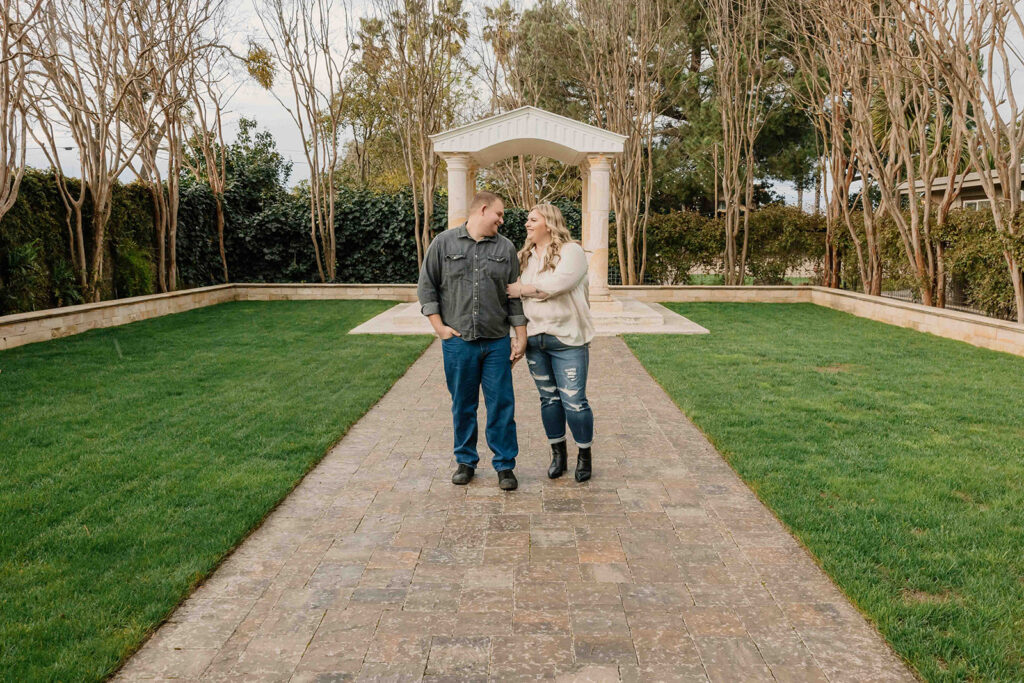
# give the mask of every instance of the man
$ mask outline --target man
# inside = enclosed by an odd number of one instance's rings
[[[519,278],[519,267],[516,250],[510,240],[497,233],[503,222],[504,205],[501,198],[490,192],[479,192],[474,196],[466,223],[435,236],[426,253],[418,281],[418,297],[421,307],[442,342],[445,375],[451,396],[454,433],[454,452],[458,467],[452,478],[453,484],[464,485],[472,479],[479,457],[477,451],[477,409],[482,386],[487,413],[486,438],[501,490],[516,490],[518,483],[513,471],[518,453],[511,368],[524,354],[526,346],[526,323],[521,300],[507,298],[506,286]],[[510,341],[509,326],[515,329],[515,341]]]

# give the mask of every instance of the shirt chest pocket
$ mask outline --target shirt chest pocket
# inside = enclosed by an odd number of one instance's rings
[[[483,266],[486,274],[493,280],[497,281],[503,289],[508,284],[509,270],[509,264],[508,257],[504,256],[487,256],[483,261]]]
[[[467,278],[468,268],[468,260],[465,254],[447,254],[443,262],[443,279],[446,281],[455,281]]]

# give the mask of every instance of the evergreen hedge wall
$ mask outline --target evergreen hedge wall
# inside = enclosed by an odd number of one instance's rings
[[[65,210],[52,173],[29,169],[24,176],[16,203],[0,222],[0,315],[77,304],[83,300],[72,264]],[[141,186],[133,184],[115,186],[105,250],[104,298],[116,298],[153,293],[155,270],[152,266],[152,207],[149,194]],[[86,248],[91,251],[88,226],[91,219],[91,208],[87,201],[85,206]]]
[[[225,195],[225,245],[231,282],[319,282],[310,235],[308,197],[302,189],[289,193],[277,180],[278,176],[256,169],[236,168],[233,182]],[[71,262],[65,212],[52,174],[31,170],[26,173],[17,202],[0,223],[0,315],[82,303],[82,298]],[[387,194],[344,187],[339,193],[335,223],[339,257],[337,281],[351,283],[415,283],[417,271],[411,196],[407,193]],[[107,246],[102,297],[108,299],[150,294],[155,291],[156,255],[151,198],[146,188],[134,183],[115,187]],[[216,230],[214,198],[207,185],[183,179],[178,220],[177,252],[180,289],[218,284],[223,280]],[[525,239],[526,210],[509,208],[502,232],[519,246]],[[575,237],[580,238],[580,206],[558,202]],[[432,225],[435,232],[447,227],[446,196],[437,195]],[[86,212],[86,233],[91,218]]]
[[[310,236],[308,198],[304,190],[286,191],[287,161],[253,153],[233,157],[232,180],[225,197],[225,240],[231,282],[319,282]],[[52,174],[30,169],[25,176],[15,206],[0,222],[0,315],[81,303],[82,298],[71,263],[65,211]],[[336,220],[339,259],[337,281],[352,283],[415,283],[417,272],[411,196],[406,193],[388,194],[344,187],[339,193]],[[952,285],[972,307],[1003,317],[1013,314],[1012,290],[1001,253],[1002,242],[986,212],[956,211],[942,236]],[[116,185],[105,253],[104,300],[148,294],[155,292],[155,250],[151,197],[144,187],[134,184]],[[802,213],[793,207],[767,206],[752,214],[747,267],[756,284],[781,284],[787,270],[822,259],[824,217]],[[649,223],[647,275],[652,282],[686,284],[691,268],[715,269],[722,259],[721,221],[692,212],[682,211],[652,215]],[[223,279],[216,234],[214,200],[207,186],[185,178],[182,182],[178,232],[179,289],[219,284]],[[914,287],[895,234],[886,234],[886,288]],[[507,208],[502,232],[518,246],[525,240],[525,209]],[[581,207],[562,200],[558,203],[575,238],[580,238]],[[858,289],[855,259],[846,244],[843,286]],[[432,226],[435,232],[447,227],[446,196],[437,195]],[[610,259],[615,264],[613,232]],[[86,233],[90,217],[86,206]],[[1016,245],[1024,257],[1024,244]]]

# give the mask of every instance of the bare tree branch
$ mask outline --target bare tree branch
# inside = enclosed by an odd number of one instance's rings
[[[349,31],[347,0],[262,0],[257,6],[257,12],[277,61],[290,79],[291,97],[287,103],[273,93],[286,109],[298,127],[310,173],[310,226],[319,275],[322,281],[332,281],[336,278],[337,254],[335,231],[336,177],[344,118],[346,76],[353,59],[353,37]],[[336,27],[340,22],[343,28],[340,34]]]
[[[29,123],[28,118],[29,105],[27,101],[31,54],[27,41],[30,29],[39,18],[44,0],[10,0],[0,15],[0,111],[0,220],[14,205],[24,173]]]

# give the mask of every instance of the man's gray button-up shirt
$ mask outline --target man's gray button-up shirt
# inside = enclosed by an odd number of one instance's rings
[[[497,235],[476,241],[469,235],[466,225],[439,233],[429,246],[420,272],[417,291],[422,313],[426,315],[440,314],[444,324],[458,331],[464,340],[501,338],[508,335],[510,326],[526,326],[521,299],[507,298],[506,286],[519,278],[519,266],[515,247],[505,236]]]

